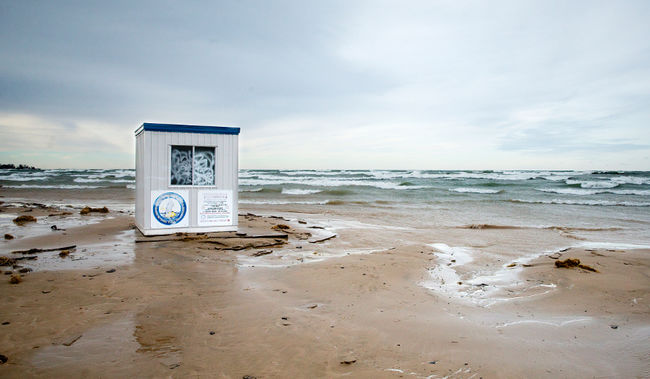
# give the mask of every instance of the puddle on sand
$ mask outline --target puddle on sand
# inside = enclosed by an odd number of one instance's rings
[[[136,325],[135,319],[132,315],[114,322],[91,328],[76,335],[73,333],[62,339],[55,345],[43,347],[36,352],[31,360],[32,365],[39,369],[58,369],[67,372],[74,372],[90,367],[94,370],[111,372],[123,370],[127,371],[131,369],[129,364],[137,358],[137,354],[144,354],[152,356],[165,366],[173,369],[181,364],[181,349],[177,347],[175,338],[168,336],[145,336],[140,325]]]
[[[553,291],[557,286],[552,283],[541,283],[531,284],[520,277],[523,265],[545,254],[541,252],[521,255],[517,258],[492,255],[477,249],[466,247],[451,247],[441,242],[429,245],[435,250],[434,254],[437,259],[437,264],[428,270],[430,278],[419,283],[422,286],[433,291],[443,294],[449,298],[457,299],[483,307],[487,307],[512,300],[544,295]],[[486,268],[474,261],[480,258],[484,264],[490,260],[494,263],[498,262],[502,259],[510,263],[512,259],[518,263],[514,265],[499,263]]]
[[[43,347],[36,352],[30,362],[37,368],[50,369],[57,368],[72,372],[81,370],[85,367],[91,367],[98,371],[105,367],[114,370],[125,362],[130,362],[140,345],[136,341],[134,334],[134,322],[132,316],[115,322],[88,329],[80,333],[81,337],[68,347],[62,344]],[[67,339],[75,339],[72,335]]]
[[[319,250],[295,249],[276,249],[270,254],[257,257],[250,255],[238,255],[238,266],[241,268],[253,268],[257,267],[264,268],[284,268],[295,265],[321,262],[328,259],[344,257],[350,255],[371,254],[377,252],[384,251],[387,249],[329,249],[322,246]]]
[[[165,366],[171,369],[178,367],[181,363],[181,349],[178,345],[177,338],[166,333],[166,328],[149,328],[147,324],[140,324],[135,327],[134,334],[139,346],[137,352],[152,356]]]
[[[99,267],[128,265],[133,262],[135,255],[134,251],[135,230],[127,230],[104,242],[88,245],[79,246],[70,252],[68,256],[63,258],[59,256],[59,251],[32,254],[38,257],[36,260],[25,260],[21,261],[20,265],[38,271],[84,269]]]
[[[36,216],[37,222],[29,222],[19,226],[12,221],[22,213],[0,213],[0,227],[4,233],[10,234],[17,238],[37,237],[43,235],[53,235],[56,233],[61,233],[68,229],[85,225],[96,224],[113,216],[97,215],[82,216],[77,213],[64,216]],[[54,225],[60,230],[51,230]],[[59,214],[64,211],[59,212],[53,212],[53,214]]]

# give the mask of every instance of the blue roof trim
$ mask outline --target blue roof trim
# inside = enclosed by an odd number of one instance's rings
[[[190,133],[213,134],[223,134],[236,135],[240,134],[240,127],[209,126],[193,125],[173,124],[143,123],[135,132],[136,136],[145,131],[156,131],[169,132]]]

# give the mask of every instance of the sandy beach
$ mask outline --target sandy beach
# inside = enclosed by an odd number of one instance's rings
[[[0,366],[1,377],[220,377],[224,378],[401,377],[427,378],[562,377],[646,377],[650,374],[649,249],[582,245],[568,230],[509,228],[481,225],[416,229],[389,225],[366,218],[354,219],[350,213],[308,214],[298,207],[284,206],[285,210],[245,208],[240,210],[240,234],[143,238],[134,227],[131,211],[111,211],[107,214],[79,215],[79,207],[29,205],[58,198],[63,205],[75,191],[5,191],[4,197],[22,200],[2,204],[2,216],[32,215],[39,221],[10,227],[17,238],[3,241],[3,257],[37,256],[2,268],[5,273],[33,267],[18,284],[10,284],[8,274],[0,285],[3,306],[0,310],[2,352],[8,361]],[[524,259],[510,260],[506,242],[519,240],[531,245],[566,244],[562,251],[541,251]],[[555,268],[555,262],[574,257],[598,272],[577,268]],[[11,251],[64,247],[77,245],[63,258],[59,250],[24,254]],[[128,203],[130,192],[125,190],[118,199]],[[95,201],[104,194],[94,193]]]
[[[251,1],[5,1],[0,3],[0,313],[0,378],[73,378],[366,379],[650,378],[650,13],[650,1],[408,1]]]

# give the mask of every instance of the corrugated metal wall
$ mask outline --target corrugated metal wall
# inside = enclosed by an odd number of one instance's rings
[[[150,192],[156,190],[187,190],[189,194],[189,228],[198,228],[197,221],[197,209],[198,191],[206,189],[221,189],[233,191],[233,225],[237,226],[238,202],[238,135],[218,134],[210,134],[146,131],[142,131],[136,138],[136,222],[140,228],[151,229],[150,210],[152,206]],[[216,186],[170,186],[170,149],[171,145],[200,146],[216,146]],[[170,232],[176,231],[171,227]],[[207,229],[211,227],[201,227]]]

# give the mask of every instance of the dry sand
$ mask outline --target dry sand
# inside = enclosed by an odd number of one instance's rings
[[[125,213],[79,217],[77,208],[71,215],[48,216],[68,209],[3,206],[2,214],[31,214],[40,221],[21,227],[18,239],[4,241],[1,255],[15,257],[10,251],[78,245],[68,257],[61,258],[58,251],[37,253],[37,261],[19,261],[19,266],[33,264],[36,271],[24,274],[22,283],[11,285],[7,274],[0,284],[0,332],[0,353],[9,359],[0,366],[1,377],[121,377],[314,378],[326,377],[404,378],[650,377],[650,251],[641,249],[573,248],[554,255],[549,252],[522,262],[509,262],[507,251],[498,262],[478,257],[471,265],[460,265],[463,256],[457,251],[446,257],[432,242],[463,238],[469,247],[496,246],[502,238],[566,238],[555,231],[528,231],[492,228],[405,231],[398,229],[338,228],[322,229],[322,216],[297,215],[289,220],[254,215],[240,216],[241,229],[251,234],[282,234],[274,225],[290,225],[287,241],[280,238],[174,238],[154,243],[133,230],[131,214]],[[477,283],[478,278],[469,279],[469,267],[499,264],[497,278],[510,278],[512,284]],[[576,258],[597,269],[597,273],[578,268],[555,268],[557,256]],[[49,224],[66,225],[66,217],[78,223],[64,231],[48,231]],[[461,283],[435,282],[450,276],[456,275]],[[337,237],[316,243],[334,230]],[[57,260],[67,260],[67,266],[56,265]]]

